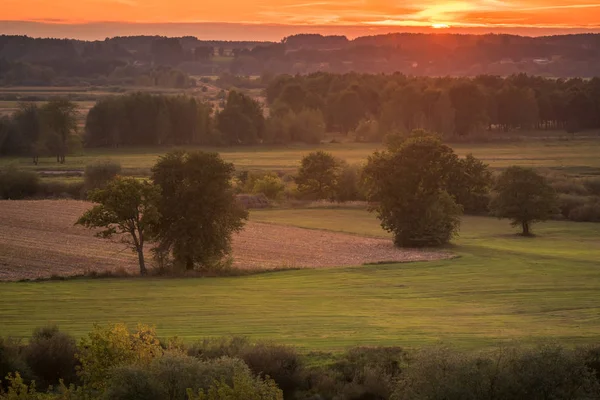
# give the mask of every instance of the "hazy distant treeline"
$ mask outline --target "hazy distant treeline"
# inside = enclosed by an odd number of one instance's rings
[[[278,43],[266,42],[244,42],[202,41],[192,37],[171,38],[154,36],[119,37],[90,42],[76,40],[36,39],[24,36],[12,36],[0,35],[0,85],[144,85],[181,87],[194,81],[181,78],[188,75],[219,75],[227,72],[240,75],[287,74],[306,74],[319,71],[337,73],[357,72],[366,73],[400,73],[428,76],[475,76],[480,74],[509,75],[522,72],[548,77],[593,77],[600,69],[600,35],[595,34],[542,37],[534,38],[509,35],[399,34],[360,37],[350,41],[345,36],[328,36],[305,34],[291,36]]]
[[[486,129],[504,130],[563,129],[572,133],[587,129],[600,128],[600,77],[589,80],[575,79],[549,79],[521,74],[504,78],[496,76],[484,75],[473,78],[449,78],[409,77],[401,74],[385,75],[317,73],[305,76],[282,75],[272,80],[266,90],[266,97],[274,116],[307,109],[319,111],[324,116],[328,131],[356,132],[358,139],[368,141],[381,140],[387,133],[404,133],[416,129],[425,129],[442,134],[463,136]]]

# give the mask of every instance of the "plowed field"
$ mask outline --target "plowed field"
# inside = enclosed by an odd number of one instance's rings
[[[126,245],[116,240],[110,241],[96,238],[92,232],[73,223],[92,204],[81,201],[58,200],[37,201],[0,201],[0,280],[32,279],[41,277],[78,275],[91,271],[103,271],[123,268],[132,272],[137,271],[137,258]],[[259,223],[250,221],[242,233],[235,235],[233,242],[233,265],[240,268],[308,268],[354,266],[368,263],[431,260],[447,257],[449,254],[412,250],[401,250],[394,248],[390,240],[271,224]]]

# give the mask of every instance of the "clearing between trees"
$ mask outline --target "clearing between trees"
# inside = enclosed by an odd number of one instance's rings
[[[126,245],[96,238],[89,230],[74,224],[78,217],[91,206],[90,202],[67,200],[43,200],[39,201],[0,201],[0,280],[5,281],[79,275],[89,272],[122,269],[132,273],[138,272],[137,257]],[[233,266],[239,268],[263,269],[288,268],[313,268],[354,266],[369,263],[418,261],[435,260],[450,257],[450,253],[400,249],[395,248],[391,240],[256,222],[250,221],[242,232],[233,237]]]

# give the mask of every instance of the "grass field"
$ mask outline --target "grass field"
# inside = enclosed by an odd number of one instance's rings
[[[513,165],[517,165],[556,170],[575,175],[600,175],[600,140],[581,140],[565,141],[554,140],[550,141],[528,141],[509,143],[469,144],[455,144],[451,146],[462,156],[470,153],[490,164],[492,168],[503,168]],[[301,158],[310,152],[319,149],[327,151],[351,163],[363,163],[374,150],[382,149],[382,145],[349,143],[334,143],[317,146],[257,147],[215,148],[202,148],[203,150],[218,151],[228,161],[233,162],[238,170],[257,169],[291,171],[298,167]],[[125,173],[140,174],[148,174],[149,170],[159,157],[169,150],[164,148],[122,148],[118,149],[86,149],[84,154],[68,156],[65,164],[58,165],[53,158],[41,158],[39,165],[34,166],[29,158],[0,158],[0,167],[9,164],[16,164],[19,168],[37,170],[83,170],[85,165],[99,159],[114,159],[121,163]]]
[[[187,341],[204,337],[234,334],[298,345],[307,350],[333,350],[356,344],[419,346],[441,341],[470,349],[490,346],[501,341],[518,339],[527,342],[544,338],[552,338],[570,344],[598,342],[600,335],[600,224],[554,222],[535,226],[536,238],[519,238],[506,222],[484,217],[465,217],[460,238],[450,250],[461,256],[453,260],[331,269],[290,271],[232,278],[190,279],[122,279],[0,284],[0,335],[27,336],[34,327],[54,322],[69,332],[81,337],[95,323],[119,322],[155,324],[161,336],[177,335]],[[372,215],[360,210],[272,210],[253,212],[250,220],[357,234],[387,237]]]

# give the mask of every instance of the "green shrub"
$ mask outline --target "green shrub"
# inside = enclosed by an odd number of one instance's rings
[[[279,177],[273,174],[264,175],[262,178],[255,179],[253,184],[252,193],[257,194],[264,194],[268,199],[274,200],[280,197],[284,190],[285,186]]]
[[[24,353],[24,347],[20,341],[10,338],[6,338],[0,337],[0,387],[7,386],[7,382],[5,380],[9,373],[19,373],[25,380],[29,381],[32,379],[33,375],[25,360]]]
[[[597,201],[590,201],[587,203],[571,210],[569,214],[569,219],[573,221],[580,222],[600,222],[600,201],[596,200]]]
[[[361,166],[344,164],[340,170],[338,176],[335,191],[335,198],[337,202],[360,201],[364,201],[365,197],[363,189],[361,185],[361,175],[362,171]]]
[[[580,181],[569,177],[565,177],[565,178],[553,180],[550,181],[551,185],[557,193],[567,194],[574,195],[587,195],[588,191],[585,185]]]
[[[163,353],[153,328],[139,324],[135,332],[130,332],[124,324],[116,324],[103,327],[95,325],[93,331],[80,341],[77,358],[81,366],[77,372],[85,385],[93,389],[100,390],[104,389],[107,381],[115,368],[126,365],[137,365],[148,366],[154,358]]]
[[[79,199],[83,198],[84,186],[84,181],[78,182],[48,181],[41,180],[39,186],[38,194],[42,197],[47,198],[66,198]]]
[[[191,357],[182,353],[167,353],[161,357],[155,359],[150,368],[152,372],[154,380],[160,384],[161,390],[161,399],[170,400],[186,400],[188,390],[195,392],[207,390],[217,381],[222,381],[232,386],[236,371],[249,371],[247,366],[240,359],[225,357],[204,361]]]
[[[188,354],[203,360],[208,360],[220,357],[237,357],[243,360],[254,374],[264,374],[270,376],[285,393],[286,398],[302,385],[302,364],[299,356],[294,348],[286,346],[266,343],[251,344],[246,337],[235,337],[206,339],[191,346],[188,350]]]
[[[558,205],[561,215],[566,218],[569,218],[570,213],[575,209],[580,207],[586,204],[588,200],[588,196],[581,196],[579,195],[567,194],[562,193],[558,195]]]
[[[336,392],[343,394],[343,398],[364,399],[388,399],[394,390],[393,384],[400,375],[407,356],[406,352],[402,349],[397,347],[356,347],[345,353],[331,368],[338,374],[338,385]]]
[[[301,374],[302,368],[301,360],[298,354],[294,348],[288,346],[265,343],[259,343],[252,346],[248,347],[242,352],[241,357],[255,375],[262,374],[267,375],[272,378],[283,392],[286,398],[290,398],[295,391],[303,387]]]
[[[547,399],[560,400],[586,400],[600,397],[600,385],[586,364],[585,353],[567,350],[555,345],[543,345],[532,349],[523,350],[515,349],[504,349],[492,355],[475,355],[455,352],[444,348],[429,349],[416,354],[399,379],[391,400],[489,400],[500,399],[523,400],[543,400]]]
[[[188,349],[188,355],[189,355],[202,360],[207,360],[225,357],[241,357],[241,355],[251,344],[247,337],[237,336],[229,336],[231,337],[208,338],[197,342],[191,345]]]
[[[97,161],[86,166],[84,172],[85,190],[91,190],[104,187],[107,183],[121,173],[121,165],[117,162],[109,160],[105,160],[101,161]]]
[[[33,196],[37,194],[39,189],[39,178],[37,173],[29,171],[21,171],[12,166],[10,166],[0,171],[0,199],[8,199],[17,200]]]
[[[76,343],[74,338],[64,332],[60,332],[56,326],[51,327],[39,328],[34,331],[33,335],[25,349],[25,358],[30,369],[36,377],[37,386],[44,389],[51,385],[58,385],[61,379],[67,384],[76,382],[76,369],[77,361],[75,355],[77,351]]]
[[[600,177],[596,177],[594,178],[589,178],[584,180],[584,185],[590,195],[600,196]]]
[[[246,370],[237,370],[233,377],[233,382],[229,384],[223,380],[215,382],[206,392],[199,390],[197,396],[193,390],[188,390],[189,400],[283,400],[283,394],[274,381],[268,377],[263,378],[259,377],[254,377]]]
[[[107,387],[103,395],[103,399],[110,400],[164,400],[162,388],[148,368],[133,365],[119,367],[115,369],[107,383]]]

